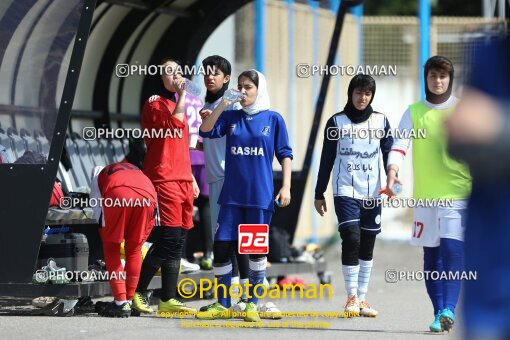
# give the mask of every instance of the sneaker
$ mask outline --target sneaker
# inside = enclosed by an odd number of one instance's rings
[[[51,297],[41,296],[43,297],[38,297],[33,299],[32,301],[32,305],[35,307],[39,308],[43,308],[49,305],[58,299],[55,297]]]
[[[197,320],[198,319],[208,320],[219,319],[229,319],[232,317],[230,309],[228,309],[223,306],[220,303],[216,302],[215,303],[205,306],[204,305],[196,315]]]
[[[306,263],[310,263],[313,264],[316,262],[314,256],[309,252],[306,251],[301,254],[293,259],[294,262]]]
[[[349,297],[345,305],[344,311],[347,315],[347,317],[350,317],[359,316],[360,310],[359,303],[358,299],[356,295],[352,295],[354,296]]]
[[[271,302],[267,302],[267,303],[261,305],[258,309],[260,318],[263,319],[281,319],[282,315],[281,311],[277,308],[275,304]]]
[[[448,308],[446,308],[441,311],[440,316],[441,331],[445,331],[449,333],[452,329],[454,324],[454,317],[455,319],[454,313]]]
[[[113,317],[126,318],[130,316],[131,314],[131,307],[128,301],[119,306],[115,302],[111,302],[101,310],[98,314],[104,317]]]
[[[369,317],[375,317],[378,315],[378,311],[372,308],[371,307],[366,301],[360,301],[359,303],[359,307],[360,311],[359,312],[360,316]]]
[[[97,301],[94,305],[94,309],[97,314],[101,315],[104,310],[112,303],[114,303],[114,301],[112,302],[113,301],[108,302],[104,301]]]
[[[193,264],[188,261],[185,259],[181,259],[181,269],[180,273],[184,274],[189,273],[195,272],[200,270],[200,266],[196,264]]]
[[[246,307],[245,311],[246,315],[244,318],[244,321],[249,322],[260,322],[261,320],[258,312],[256,303],[250,302],[246,305]]]
[[[62,309],[63,305],[60,301],[61,300],[57,299],[48,305],[39,309],[32,310],[30,311],[30,315],[40,315],[53,316],[58,315],[59,311]]]
[[[48,273],[49,278],[49,282],[52,284],[66,284],[70,282],[70,280],[66,278],[66,268],[64,267],[58,267],[55,260],[53,258],[49,258],[47,263],[46,270]]]
[[[248,301],[244,301],[241,299],[236,303],[232,305],[229,309],[231,313],[233,319],[244,319],[247,302]]]
[[[213,262],[212,258],[208,257],[202,257],[202,258],[200,261],[200,268],[203,270],[212,270],[213,266]]]
[[[163,301],[160,299],[158,304],[158,308],[157,313],[161,313],[170,312],[170,313],[175,312],[186,314],[195,315],[197,312],[195,308],[190,307],[175,299],[170,299],[167,301]]]
[[[209,310],[209,308],[210,308],[216,303],[211,303],[213,304],[206,305],[199,308],[199,312],[205,312]]]
[[[441,312],[439,311],[435,316],[434,322],[429,326],[430,331],[433,332],[441,332],[442,330],[441,326],[440,319]]]
[[[86,313],[91,312],[94,308],[94,303],[91,298],[90,296],[85,296],[78,298],[78,301],[75,306],[76,311],[82,313]]]
[[[133,306],[133,308],[142,313],[148,314],[152,314],[153,310],[150,305],[148,297],[144,294],[143,293],[135,292],[135,293],[132,300]]]
[[[29,312],[30,315],[41,315],[52,316],[69,317],[74,315],[75,311],[74,307],[78,304],[78,299],[57,299],[53,302],[45,307],[39,309],[35,309]]]

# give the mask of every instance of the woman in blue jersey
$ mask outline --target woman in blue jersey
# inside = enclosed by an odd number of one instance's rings
[[[238,90],[245,96],[240,102],[242,109],[224,111],[231,103],[224,98],[209,117],[205,118],[200,128],[200,135],[205,138],[220,138],[226,135],[225,180],[218,202],[221,206],[218,219],[218,228],[215,235],[214,250],[214,272],[219,284],[225,285],[225,289],[218,289],[218,302],[211,305],[203,312],[198,313],[197,317],[207,319],[229,317],[228,309],[231,305],[229,293],[232,267],[230,257],[232,249],[237,246],[239,224],[269,224],[274,211],[272,162],[275,155],[282,166],[283,184],[275,198],[280,207],[286,207],[291,201],[290,186],[292,153],[284,120],[279,113],[269,110],[270,106],[265,77],[255,70],[248,70],[241,73],[238,79]],[[260,321],[257,311],[258,298],[254,293],[254,287],[263,283],[267,260],[265,255],[252,254],[250,258],[249,293],[249,302],[246,307],[245,321]],[[257,289],[257,296],[261,293],[261,285]]]

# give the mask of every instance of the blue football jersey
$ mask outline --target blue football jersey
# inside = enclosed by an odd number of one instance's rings
[[[285,123],[281,115],[276,112],[267,110],[251,115],[246,114],[243,110],[228,110],[221,114],[212,130],[208,132],[199,132],[203,138],[220,138],[226,135],[225,181],[218,202],[219,204],[258,208],[274,211],[273,194],[273,176],[272,163],[275,155],[280,162],[285,158],[293,158]]]

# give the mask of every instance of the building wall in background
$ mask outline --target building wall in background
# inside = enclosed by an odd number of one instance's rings
[[[211,35],[202,48],[195,63],[201,65],[202,60],[211,55],[220,55],[230,61],[232,65],[232,79],[230,83],[230,87],[237,87],[237,78],[236,80],[237,73],[235,55],[236,46],[235,43],[235,15],[232,15],[224,21]],[[203,77],[199,76],[198,82],[201,86],[203,95],[205,95],[206,91],[203,81]]]
[[[336,17],[336,13],[325,9],[317,9],[316,20],[318,31],[316,36],[313,35],[314,15],[309,6],[295,3],[291,6],[294,12],[294,40],[289,42],[289,15],[287,5],[280,1],[268,1],[266,11],[266,72],[272,108],[283,115],[289,129],[289,134],[294,153],[293,170],[297,171],[301,170],[306,151],[322,77],[318,75],[307,77],[298,77],[297,72],[297,64],[325,64]],[[334,213],[331,186],[326,193],[329,210],[325,217],[318,216],[313,206],[315,185],[317,174],[312,167],[307,183],[300,213],[296,236],[296,243],[302,243],[310,239],[326,239],[336,232],[337,219]],[[342,110],[347,98],[346,92],[350,77],[331,77],[318,137],[315,147],[314,162],[319,162],[323,139],[323,131],[326,121],[334,114]],[[338,52],[338,63],[344,65],[358,65],[358,30],[353,16],[346,15]],[[289,91],[289,76],[293,82],[294,94]],[[289,52],[293,48],[294,60],[289,60]],[[281,170],[280,166],[275,160],[274,169]],[[293,103],[289,103],[289,98],[293,98]],[[317,51],[312,47],[317,46]]]

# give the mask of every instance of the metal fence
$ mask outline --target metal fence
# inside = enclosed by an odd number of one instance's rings
[[[414,84],[418,82],[420,69],[418,53],[420,38],[418,30],[419,22],[417,17],[406,17],[366,16],[362,18],[363,28],[363,63],[368,65],[387,64],[397,65],[399,72],[398,76],[412,79]],[[482,38],[501,34],[505,31],[507,24],[504,20],[493,18],[488,19],[479,17],[433,17],[431,21],[430,33],[431,43],[431,55],[443,55],[452,60],[456,70],[456,88],[460,88],[467,78],[471,57],[477,41]],[[416,94],[418,94],[418,87],[416,86]]]

